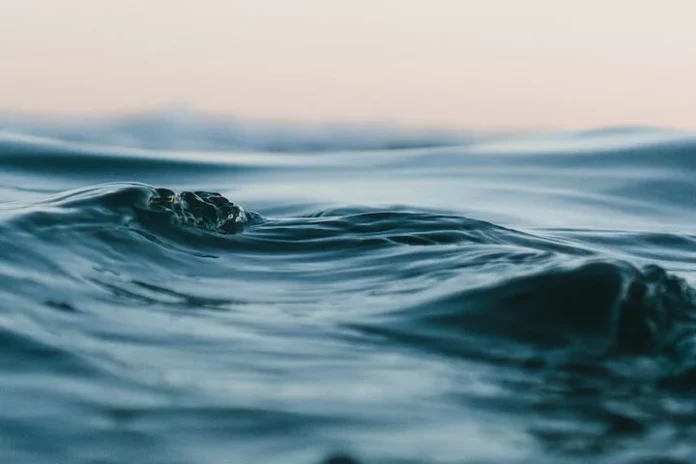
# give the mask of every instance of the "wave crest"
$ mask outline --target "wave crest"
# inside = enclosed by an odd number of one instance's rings
[[[604,260],[593,257],[573,265],[555,265],[528,275],[506,279],[495,285],[463,290],[379,316],[370,323],[357,325],[363,330],[408,341],[417,345],[457,355],[525,361],[535,360],[573,362],[611,359],[620,356],[655,356],[669,358],[677,364],[677,371],[688,370],[696,360],[696,292],[683,280],[654,265],[639,268],[625,262]]]

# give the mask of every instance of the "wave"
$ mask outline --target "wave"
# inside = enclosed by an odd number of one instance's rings
[[[330,208],[299,217],[269,218],[245,210],[218,194],[203,192],[176,194],[170,190],[139,184],[109,184],[55,195],[38,202],[5,205],[0,212],[0,231],[10,256],[28,256],[44,249],[36,264],[61,256],[57,263],[66,260],[66,253],[84,254],[87,246],[90,258],[100,263],[100,250],[111,257],[111,267],[127,266],[138,248],[141,262],[172,269],[172,264],[188,265],[176,256],[183,251],[192,256],[215,258],[218,271],[235,265],[237,274],[261,259],[275,263],[275,269],[303,268],[303,262],[311,262],[318,280],[337,283],[345,281],[350,265],[377,284],[383,281],[378,276],[388,273],[392,283],[433,280],[436,293],[413,294],[421,303],[401,304],[385,313],[372,314],[358,325],[362,329],[421,344],[427,350],[497,356],[525,359],[532,353],[545,359],[617,355],[650,355],[671,357],[686,371],[696,362],[696,302],[692,288],[657,265],[638,266],[605,255],[575,232],[559,241],[557,230],[545,237],[459,216],[405,207],[386,209],[358,207]],[[186,294],[137,283],[141,289],[188,300]],[[247,263],[233,260],[240,253],[247,257]],[[223,256],[231,260],[220,267]],[[24,239],[12,241],[20,232]]]
[[[684,280],[670,275],[662,268],[651,264],[640,269],[628,263],[594,256],[563,264],[556,259],[545,260],[544,265],[526,269],[525,275],[510,275],[497,283],[461,290],[379,316],[366,329],[422,344],[425,349],[436,349],[455,354],[462,353],[488,359],[506,359],[524,362],[535,361],[550,362],[606,359],[614,356],[637,355],[665,356],[674,360],[681,369],[692,369],[696,360],[696,293]]]
[[[164,236],[188,232],[193,235],[178,235],[177,239],[194,247],[219,244],[224,248],[237,241],[252,249],[279,252],[276,246],[291,243],[293,251],[353,248],[471,244],[528,247],[541,247],[545,252],[556,251],[579,254],[587,253],[547,237],[540,246],[540,238],[490,223],[445,212],[432,211],[406,206],[396,206],[389,208],[365,207],[333,207],[295,217],[267,218],[257,213],[243,209],[218,193],[185,191],[178,194],[171,190],[140,183],[109,183],[60,193],[35,201],[0,204],[0,217],[5,216],[5,225],[33,232],[72,227],[76,229],[98,225],[118,227],[124,225],[131,230],[147,230]],[[225,237],[238,229],[225,230],[224,221],[231,215],[228,205],[238,210],[234,218],[249,232],[237,237]]]
[[[0,300],[10,302],[0,316],[0,356],[6,380],[17,382],[3,391],[15,406],[1,423],[18,444],[48,427],[23,411],[38,398],[65,420],[64,461],[79,462],[82,451],[100,456],[101,423],[128,434],[108,437],[110,457],[128,455],[136,432],[151,455],[170,456],[184,433],[188,452],[201,454],[213,448],[229,453],[230,437],[252,444],[251,450],[231,451],[239,462],[250,453],[274,460],[281,454],[290,462],[355,463],[365,455],[365,462],[397,461],[405,456],[427,462],[433,445],[443,446],[484,422],[525,437],[548,455],[593,460],[605,450],[621,454],[625,445],[647,436],[645,448],[655,447],[665,426],[678,429],[688,414],[666,413],[663,398],[687,402],[696,378],[696,290],[673,268],[677,262],[687,270],[694,236],[672,232],[512,227],[450,211],[411,205],[375,206],[353,205],[311,208],[301,214],[265,215],[236,198],[234,189],[218,193],[131,182],[102,184],[0,205]],[[496,445],[510,450],[509,462],[518,462],[518,441],[496,438]],[[410,432],[423,436],[410,449],[402,438]],[[323,444],[307,454],[307,435]],[[270,441],[294,454],[290,457],[266,446]],[[383,448],[383,440],[392,440],[400,446]],[[491,457],[483,446],[477,455]]]
[[[159,111],[108,119],[104,118],[87,120],[72,119],[54,120],[32,116],[12,115],[0,115],[0,128],[9,133],[31,135],[76,143],[147,149],[189,151],[194,150],[217,151],[313,152],[418,148],[460,145],[480,137],[471,133],[439,130],[415,130],[382,123],[351,124],[347,123],[322,124],[243,121],[239,119],[201,114],[192,111],[176,109],[164,109]]]
[[[144,453],[158,461],[337,463],[376,462],[532,462],[636,462],[637,457],[693,462],[693,387],[696,380],[696,246],[693,176],[696,145],[690,134],[647,128],[517,135],[393,133],[378,126],[340,129],[265,126],[247,130],[247,123],[168,113],[98,121],[9,121],[0,137],[0,386],[6,406],[0,424],[8,460],[79,462],[137,461]]]

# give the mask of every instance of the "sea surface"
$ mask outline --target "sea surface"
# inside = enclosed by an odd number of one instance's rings
[[[651,127],[500,135],[429,133],[375,126],[301,128],[253,125],[154,114],[119,120],[56,122],[8,117],[0,121],[0,459],[4,463],[294,464],[561,463],[696,463],[696,135]],[[164,190],[172,190],[171,206],[215,192],[244,209],[239,228],[225,228],[216,208],[179,210],[152,203]]]

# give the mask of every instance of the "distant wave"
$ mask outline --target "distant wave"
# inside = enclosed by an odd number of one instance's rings
[[[0,132],[46,137],[65,141],[122,147],[173,150],[194,150],[223,151],[238,150],[276,152],[319,152],[339,150],[401,149],[460,145],[481,137],[477,134],[439,130],[416,130],[383,123],[334,123],[314,124],[308,123],[254,122],[182,111],[168,110],[109,119],[103,118],[85,120],[73,119],[58,120],[18,115],[0,115]]]

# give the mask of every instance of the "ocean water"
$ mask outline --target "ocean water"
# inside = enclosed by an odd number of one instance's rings
[[[696,183],[696,135],[650,128],[492,136],[401,132],[383,128],[236,128],[204,120],[143,117],[122,121],[65,124],[7,119],[0,137],[0,461],[8,463],[284,463],[288,464],[409,463],[690,463],[696,461]]]

